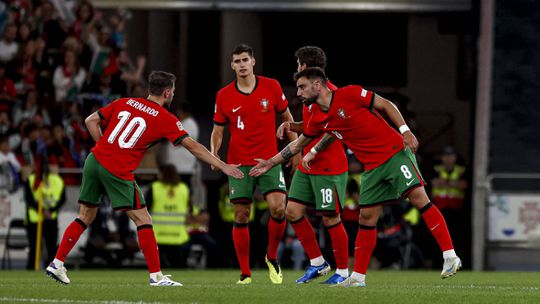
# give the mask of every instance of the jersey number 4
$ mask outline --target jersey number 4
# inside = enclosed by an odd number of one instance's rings
[[[129,122],[125,128],[124,127],[128,121],[131,115],[131,113],[127,111],[121,111],[118,115],[119,122],[115,127],[108,138],[108,142],[113,144],[118,136],[118,144],[122,148],[133,148],[139,139],[142,135],[146,128],[146,124],[145,120],[141,117],[133,117]]]

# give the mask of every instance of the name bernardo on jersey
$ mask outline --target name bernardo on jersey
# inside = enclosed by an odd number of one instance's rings
[[[146,113],[155,117],[158,116],[159,112],[159,111],[145,105],[135,100],[131,99],[130,99],[125,103],[127,104],[134,108],[138,110]]]

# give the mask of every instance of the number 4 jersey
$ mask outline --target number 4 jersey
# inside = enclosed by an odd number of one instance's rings
[[[103,135],[92,150],[99,163],[115,176],[125,180],[134,180],[133,172],[139,165],[145,153],[150,147],[164,139],[168,140],[177,146],[188,135],[181,123],[174,115],[158,104],[144,98],[122,98],[115,101],[105,107],[98,110],[104,130]]]

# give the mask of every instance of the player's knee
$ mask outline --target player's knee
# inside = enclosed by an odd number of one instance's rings
[[[378,218],[378,214],[370,212],[360,212],[359,219],[359,224],[369,226],[374,226],[377,224]]]
[[[240,223],[248,223],[250,218],[250,210],[245,208],[241,208],[243,209],[239,209],[235,210],[235,222]]]
[[[303,216],[303,212],[302,212],[296,208],[292,208],[288,207],[286,209],[285,215],[287,219],[289,222],[293,222],[298,220]]]
[[[282,219],[285,215],[285,208],[280,206],[281,207],[274,208],[271,210],[270,211],[272,217],[276,219]]]
[[[335,214],[337,215],[328,216],[324,216],[322,217],[323,225],[326,227],[330,227],[335,225],[339,223],[341,219],[340,218],[339,214]]]

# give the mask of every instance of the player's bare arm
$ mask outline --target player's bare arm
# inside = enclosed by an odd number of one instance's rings
[[[219,159],[219,151],[222,144],[224,131],[225,127],[215,124],[211,134],[211,154],[215,156],[215,157]],[[218,169],[212,165],[211,167],[213,171]]]
[[[317,153],[327,148],[331,143],[335,141],[334,137],[327,133],[325,133],[321,139],[303,158],[302,163],[304,167],[308,170],[310,170],[311,169],[309,165],[311,161],[315,158]]]
[[[287,122],[283,122],[278,128],[276,134],[276,135],[281,141],[283,138],[283,134],[285,134],[289,132],[294,132],[298,134],[303,132],[303,121],[298,122],[294,122],[288,121]]]
[[[287,167],[291,166],[293,171],[297,169],[299,164],[301,160],[301,155],[297,155],[297,156],[292,157],[290,161],[287,163]],[[288,108],[281,115],[282,121],[285,122],[294,122],[294,119]],[[291,142],[297,139],[298,137],[297,133],[291,132],[287,132],[287,136],[289,140]]]
[[[380,96],[375,94],[374,97],[374,108],[380,111],[385,113],[394,124],[394,125],[398,127],[400,132],[403,136],[403,139],[405,148],[410,148],[413,153],[416,153],[419,144],[417,139],[407,126],[403,117],[398,109],[395,104],[388,100]]]
[[[260,159],[254,159],[259,162],[259,163],[250,170],[249,175],[252,176],[259,176],[263,174],[275,166],[291,159],[295,155],[301,152],[303,148],[309,144],[313,139],[305,136],[301,134],[297,139],[291,142],[281,151],[268,160]]]
[[[85,120],[85,124],[88,130],[95,142],[98,142],[102,135],[102,131],[100,125],[101,118],[100,117],[97,111],[89,115]]]
[[[238,169],[238,165],[230,165],[225,163],[216,157],[212,154],[201,144],[190,137],[186,137],[181,143],[186,149],[190,151],[194,156],[203,161],[220,170],[224,173],[235,178],[240,179],[244,176],[242,172]]]

